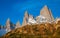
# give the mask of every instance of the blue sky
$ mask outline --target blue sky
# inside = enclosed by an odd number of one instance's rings
[[[19,20],[22,25],[23,18],[24,16],[24,12],[27,10],[29,14],[31,14],[35,17],[39,15],[40,13],[41,8],[45,5],[49,6],[47,7],[50,8],[54,17],[54,18],[59,17],[60,17],[60,0],[0,0],[0,24],[5,25],[7,19],[10,18],[10,21],[14,23],[14,24]]]

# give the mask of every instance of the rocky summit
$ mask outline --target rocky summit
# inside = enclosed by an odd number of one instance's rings
[[[48,21],[53,21],[54,19],[51,13],[51,11],[52,10],[48,9],[49,8],[45,5],[40,12],[40,15],[44,16]]]

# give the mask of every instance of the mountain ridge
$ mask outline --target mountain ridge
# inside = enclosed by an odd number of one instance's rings
[[[6,24],[6,26],[2,26],[0,26],[1,30],[2,28],[3,27],[5,27],[3,29],[5,29],[7,33],[15,29],[23,27],[27,25],[31,25],[40,24],[44,23],[42,24],[48,23],[52,24],[53,22],[53,24],[58,22],[59,20],[60,22],[59,18],[55,19],[54,18],[51,11],[47,6],[46,4],[41,10],[40,13],[40,15],[35,18],[34,19],[33,15],[28,14],[28,11],[25,11],[25,12],[22,25],[21,25],[19,21],[15,24],[14,25],[11,21],[10,23],[10,19],[8,17]],[[60,25],[56,26],[59,27],[59,26]],[[57,22],[57,20],[58,20],[58,21]]]

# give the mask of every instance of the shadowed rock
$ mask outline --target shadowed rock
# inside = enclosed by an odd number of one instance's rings
[[[19,20],[16,24],[15,29],[20,27],[20,23]]]

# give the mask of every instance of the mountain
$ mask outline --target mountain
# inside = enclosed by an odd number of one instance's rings
[[[0,27],[0,36],[2,36],[7,33],[10,32],[10,31],[15,29],[15,24],[14,24],[11,22],[10,21],[9,17],[6,22],[6,25],[2,26],[1,24]]]
[[[11,21],[10,23],[10,19],[8,17],[6,24],[6,32],[8,32],[14,29],[15,29],[15,23],[14,25]]]
[[[49,38],[58,38],[60,35],[60,18],[54,19],[54,18],[50,9],[48,9],[48,7],[46,5],[41,9],[40,14],[40,15],[35,18],[34,17],[33,15],[28,14],[28,11],[25,11],[25,12],[22,25],[21,26],[19,21],[15,24],[12,23],[8,17],[6,24],[7,25],[2,28],[5,28],[5,30],[7,34],[6,34],[3,36],[1,37],[4,38],[10,38],[8,37],[14,38],[34,38],[32,37],[37,38],[39,38],[37,37],[42,38],[40,37],[46,38],[44,37]],[[1,29],[2,27],[3,26],[0,26]],[[25,37],[23,37],[23,36],[24,36]]]
[[[41,10],[40,13],[40,15],[44,16],[49,22],[53,21],[55,19],[53,18],[50,8],[49,10],[46,4]]]

